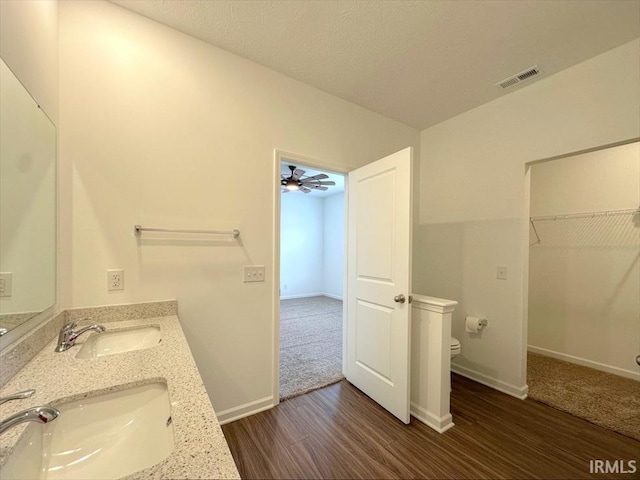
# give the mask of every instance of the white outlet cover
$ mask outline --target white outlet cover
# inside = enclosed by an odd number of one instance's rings
[[[124,269],[108,269],[107,272],[107,291],[124,290]]]

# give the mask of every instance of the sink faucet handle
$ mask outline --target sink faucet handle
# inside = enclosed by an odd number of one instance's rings
[[[79,324],[87,324],[91,322],[92,321],[92,317],[83,317],[76,320],[71,321],[66,325],[71,325],[72,330],[78,327]]]
[[[70,321],[63,326],[63,330],[65,331],[69,331],[74,329],[77,327],[78,323],[74,321]]]
[[[67,350],[74,345],[78,337],[88,331],[95,331],[100,333],[105,331],[105,327],[101,325],[89,325],[79,329],[80,330],[74,330],[77,326],[77,322],[69,322],[63,326],[59,333],[57,346],[54,350],[59,353]],[[89,318],[85,318],[80,321],[92,320]]]
[[[15,393],[4,397],[0,397],[0,404],[13,400],[23,399],[31,397],[36,391],[35,389],[32,389],[24,391]]]

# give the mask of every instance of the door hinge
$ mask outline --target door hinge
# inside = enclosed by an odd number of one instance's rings
[[[408,303],[411,304],[412,302],[413,297],[410,295],[409,295],[408,299]]]

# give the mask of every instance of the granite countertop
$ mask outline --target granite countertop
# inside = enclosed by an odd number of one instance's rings
[[[8,402],[0,406],[0,418],[5,418],[21,410],[37,406],[51,405],[143,384],[161,381],[167,383],[170,399],[175,441],[175,448],[167,458],[154,466],[125,477],[131,479],[169,478],[173,479],[240,478],[236,467],[184,335],[177,315],[109,322],[106,317],[99,322],[109,331],[126,329],[146,325],[159,325],[162,341],[152,348],[106,356],[94,359],[76,359],[83,342],[89,338],[89,333],[81,336],[74,347],[62,353],[53,352],[57,339],[50,342],[0,390],[0,396],[34,388],[36,392],[31,398]],[[22,424],[7,431],[0,438],[0,465],[4,464],[28,424]]]

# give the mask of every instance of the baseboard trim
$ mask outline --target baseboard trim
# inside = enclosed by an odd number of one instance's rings
[[[220,426],[260,412],[273,408],[275,404],[273,400],[273,396],[269,396],[251,402],[216,413]]]
[[[295,299],[308,298],[323,296],[334,299],[342,301],[344,297],[327,293],[312,293],[310,294],[289,295],[287,296],[280,296],[280,299],[283,300]]]
[[[463,366],[456,365],[452,363],[451,368],[452,372],[458,374],[501,392],[522,400],[526,399],[528,395],[528,384],[520,387],[511,384],[489,376]]]
[[[415,418],[439,433],[443,433],[451,428],[455,425],[452,420],[451,414],[448,414],[442,417],[438,417],[412,401],[410,407],[410,414]]]
[[[281,300],[295,299],[306,298],[317,297],[326,295],[323,293],[311,293],[309,294],[304,294],[281,296],[280,297]]]
[[[617,367],[574,356],[567,354],[530,345],[528,345],[528,351],[534,353],[561,360],[571,363],[592,368],[597,370],[640,381],[640,374],[632,371]]]
[[[340,296],[327,293],[323,293],[322,295],[327,297],[330,298],[342,301],[344,297]]]

